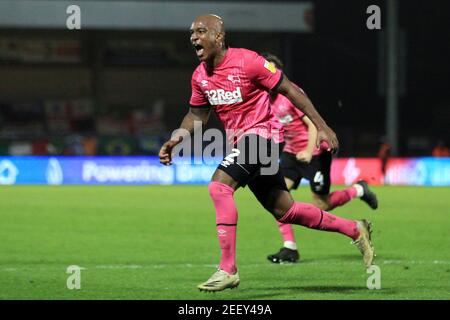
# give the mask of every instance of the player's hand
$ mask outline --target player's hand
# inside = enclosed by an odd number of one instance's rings
[[[302,163],[309,164],[311,161],[312,157],[312,153],[309,152],[305,150],[302,150],[296,154],[296,160]]]
[[[327,150],[333,153],[333,154],[337,152],[339,148],[339,142],[335,133],[332,129],[327,126],[325,126],[325,127],[319,130],[318,130],[317,134],[316,147],[320,149],[321,143],[323,146],[322,142],[326,142],[328,144],[328,148]]]
[[[165,165],[170,165],[172,160],[172,151],[174,147],[180,143],[183,139],[183,137],[179,137],[178,140],[170,140],[164,143],[159,152],[160,163],[161,163]]]

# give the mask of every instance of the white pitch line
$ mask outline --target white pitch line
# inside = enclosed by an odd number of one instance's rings
[[[217,264],[158,264],[136,265],[100,265],[84,267],[79,267],[83,270],[96,269],[114,269],[118,270],[123,269],[155,269],[178,268],[217,268]],[[380,260],[374,264],[383,265],[398,265],[402,264],[407,265],[450,265],[450,261],[438,260]],[[343,261],[328,261],[321,260],[317,261],[306,261],[295,264],[283,264],[283,266],[322,265],[326,266],[331,265],[361,265],[362,262],[352,261],[347,262]],[[0,266],[0,271],[11,272],[26,270],[44,270],[53,269],[48,267],[42,268],[29,266],[27,267],[19,267],[12,266],[1,268]],[[241,265],[241,268],[275,267],[277,264],[263,263],[251,264]],[[53,268],[56,269],[62,269],[58,266]]]
[[[381,263],[386,264],[450,264],[450,261],[432,260],[434,261],[417,261],[413,260],[411,261],[395,260],[385,260]]]
[[[99,269],[137,269],[145,267],[141,265],[97,265],[99,266],[94,266],[94,268]]]

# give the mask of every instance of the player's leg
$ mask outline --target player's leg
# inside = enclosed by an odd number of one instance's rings
[[[370,189],[368,183],[364,180],[359,180],[354,186],[357,190],[357,195],[360,199],[368,204],[374,210],[378,208],[378,202],[376,194]],[[362,187],[362,191],[361,193],[361,189]]]
[[[283,223],[296,224],[314,229],[341,233],[351,238],[358,247],[363,255],[364,261],[367,266],[372,264],[374,253],[370,238],[371,228],[370,222],[362,221],[356,221],[347,219],[333,215],[307,203],[295,202],[285,186],[283,178],[280,173],[272,176],[259,176],[255,179],[249,182],[249,186],[256,196],[266,209],[274,215],[277,220]]]
[[[279,185],[273,185],[274,181],[273,176],[260,176],[249,184],[249,186],[258,199],[268,211],[272,213],[279,222],[297,224],[305,226],[309,228],[340,232],[348,236],[354,240],[359,235],[355,221],[335,216],[318,208],[311,204],[295,202],[290,194],[287,190],[283,190]]]
[[[319,208],[323,210],[329,211],[338,206],[341,206],[350,201],[357,196],[357,189],[352,187],[344,190],[339,190],[335,191],[330,194],[331,179],[330,174],[332,156],[330,152],[324,151],[322,153],[313,157],[309,165],[305,166],[305,175],[309,178],[310,186],[313,196],[313,203]]]
[[[329,211],[339,206],[343,206],[354,199],[359,198],[365,202],[373,209],[377,209],[378,205],[377,197],[375,193],[371,191],[366,181],[362,180],[352,186],[348,188],[341,190],[336,190],[326,195],[324,195],[313,193],[313,200],[315,205],[323,210]]]
[[[330,175],[332,159],[332,154],[324,150],[320,155],[314,156],[310,163],[305,170],[310,183],[311,190],[313,194],[313,201],[316,206],[323,210],[329,211],[339,206],[342,206],[354,199],[359,198],[367,203],[372,209],[376,209],[378,205],[377,196],[369,188],[367,183],[362,180],[350,187],[342,190],[337,190],[331,193],[330,194],[331,179]]]
[[[238,213],[233,196],[238,184],[232,177],[225,172],[219,169],[217,169],[212,178],[212,180],[208,187],[208,189],[216,211],[216,224],[217,232],[221,249],[221,258],[219,268],[231,274],[237,273],[235,252],[236,244],[236,232],[238,217]]]
[[[300,257],[297,246],[292,225],[290,224],[281,223],[277,221],[278,227],[283,240],[283,247],[276,253],[268,255],[267,259],[273,263],[282,263],[286,262],[293,263],[298,261]],[[295,155],[285,152],[283,152],[280,161],[280,167],[283,173],[286,186],[288,190],[295,189],[297,188],[301,180],[301,176],[296,168],[297,162]]]
[[[199,285],[198,288],[203,291],[220,291],[229,288],[233,288],[239,286],[239,276],[237,272],[236,259],[236,231],[238,218],[238,214],[233,195],[239,183],[233,179],[230,175],[217,168],[208,187],[208,189],[216,211],[216,225],[218,238],[221,251],[221,256],[218,271],[213,274],[207,281]]]
[[[238,161],[239,152],[234,151],[223,160],[214,173],[208,189],[216,211],[216,223],[217,233],[221,250],[221,257],[218,271],[211,276],[208,280],[197,287],[204,291],[220,291],[229,288],[233,288],[239,286],[239,276],[237,271],[236,258],[236,233],[238,217],[238,213],[233,196],[236,189],[240,186],[244,186],[250,177],[259,166],[253,165],[247,165]]]
[[[300,257],[292,225],[290,224],[285,224],[278,221],[277,222],[283,241],[283,246],[277,253],[271,254],[267,256],[268,260],[274,263],[283,263],[287,262],[290,263],[294,263],[298,261]],[[286,185],[289,190],[295,184],[291,179],[285,178]]]

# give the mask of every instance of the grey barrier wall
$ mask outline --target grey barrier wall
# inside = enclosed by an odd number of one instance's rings
[[[0,28],[66,28],[66,21],[69,15],[66,11],[69,6],[76,5],[81,9],[81,28],[96,29],[150,29],[173,30],[186,30],[196,15],[207,13],[214,13],[223,17],[226,21],[228,30],[247,31],[302,32],[312,32],[312,27],[308,20],[313,9],[313,4],[309,2],[296,3],[288,2],[268,3],[235,2],[175,1],[155,1],[147,2],[125,1],[62,1],[40,0],[8,0],[0,2]]]

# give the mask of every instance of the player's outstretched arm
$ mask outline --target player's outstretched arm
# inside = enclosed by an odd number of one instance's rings
[[[339,142],[334,132],[326,123],[320,115],[310,100],[299,88],[292,84],[290,80],[285,76],[282,81],[277,90],[277,91],[285,96],[298,108],[304,113],[305,113],[315,126],[317,128],[317,132],[316,147],[319,147],[322,141],[326,141],[332,151],[337,151],[339,147]]]
[[[160,162],[165,165],[170,165],[172,160],[172,151],[175,146],[182,142],[185,137],[194,133],[196,123],[200,122],[205,125],[209,119],[210,113],[211,112],[210,108],[190,108],[189,112],[185,116],[179,128],[175,131],[170,140],[164,143],[160,150],[159,154]]]

